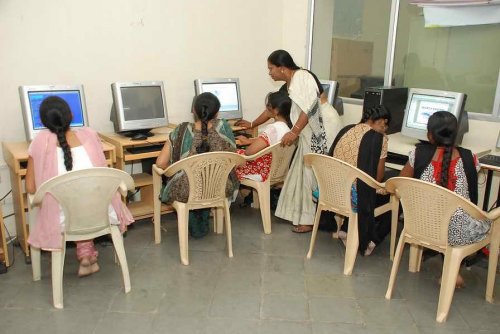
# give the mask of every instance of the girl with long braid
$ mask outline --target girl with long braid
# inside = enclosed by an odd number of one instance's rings
[[[400,176],[412,177],[442,186],[477,204],[478,196],[478,172],[480,168],[477,157],[468,150],[454,145],[458,128],[458,122],[454,115],[445,111],[439,111],[431,115],[428,121],[427,127],[429,143],[418,144],[409,154],[409,160],[401,172]],[[491,221],[479,221],[473,218],[460,208],[453,215],[448,228],[448,243],[453,246],[459,246],[471,244],[484,239],[491,226]],[[459,288],[464,286],[463,278],[459,274],[456,285]]]
[[[192,111],[195,119],[194,123],[186,122],[182,123],[169,135],[169,139],[165,144],[156,161],[156,165],[163,169],[180,160],[193,155],[208,152],[221,151],[236,152],[235,140],[230,126],[226,120],[217,119],[220,103],[217,97],[213,93],[206,92],[194,97]],[[174,201],[187,202],[189,195],[189,188],[187,176],[184,171],[180,171],[168,179],[160,193],[161,200],[166,203],[170,203]],[[200,238],[209,233],[209,208],[199,210],[191,210],[189,218],[189,234],[195,238]],[[234,171],[230,175],[226,187],[226,197],[232,197],[240,186]]]
[[[56,96],[51,96],[42,101],[40,108],[40,117],[43,124],[47,129],[40,132],[30,145],[26,179],[26,189],[28,193],[35,193],[37,188],[46,180],[69,171],[97,167],[105,167],[106,163],[100,140],[96,132],[89,128],[82,128],[76,131],[71,129],[72,114],[69,106],[65,100]],[[62,248],[62,226],[64,219],[64,214],[58,204],[52,196],[46,196],[37,215],[37,224],[30,234],[28,242],[36,248],[57,250]],[[92,240],[76,241],[76,254],[80,264],[78,272],[79,277],[90,275],[100,270],[97,261],[98,253]],[[123,233],[129,224],[133,222],[132,216],[117,193],[113,199],[112,204],[109,209],[110,223],[119,225]]]

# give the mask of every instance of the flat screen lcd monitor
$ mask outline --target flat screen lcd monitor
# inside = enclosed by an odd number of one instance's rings
[[[332,105],[334,105],[336,98],[337,98],[339,86],[337,81],[325,80],[320,80],[320,82],[323,88],[324,92],[324,93],[327,97],[328,103]]]
[[[461,125],[464,112],[464,107],[466,95],[462,93],[434,90],[412,88],[410,89],[401,131],[403,135],[421,140],[427,140],[427,123],[430,116],[437,111],[446,111],[452,113]]]
[[[39,86],[20,86],[19,90],[27,140],[32,140],[39,132],[45,128],[41,121],[40,112],[40,105],[45,98],[52,96],[57,96],[65,100],[68,104],[72,113],[72,121],[70,126],[74,128],[88,125],[83,85],[41,85]]]
[[[148,130],[168,125],[168,120],[167,111],[164,96],[164,87],[162,81],[143,81],[139,82],[116,82],[111,85],[113,98],[113,107],[111,113],[111,118],[116,132],[132,136],[138,133],[150,134]]]
[[[206,92],[210,92],[217,96],[221,105],[218,117],[224,119],[242,119],[242,111],[240,94],[239,81],[237,78],[220,78],[218,79],[196,79],[194,83],[195,85],[195,91],[196,95]]]

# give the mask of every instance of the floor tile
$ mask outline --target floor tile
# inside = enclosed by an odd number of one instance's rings
[[[263,299],[262,312],[262,319],[276,319],[300,321],[304,321],[309,320],[309,316],[308,303],[306,297],[303,295],[277,294],[265,294]]]
[[[272,234],[263,234],[259,209],[232,207],[232,217],[234,258],[227,257],[226,236],[211,234],[199,240],[189,239],[190,266],[180,264],[176,216],[171,214],[162,217],[162,243],[153,243],[153,227],[149,219],[136,222],[124,238],[132,286],[130,294],[123,293],[120,267],[115,263],[113,248],[103,243],[98,244],[100,273],[84,278],[77,278],[78,263],[74,247],[68,247],[64,270],[64,310],[53,309],[52,301],[50,253],[42,254],[42,281],[32,282],[31,265],[25,265],[19,248],[14,248],[16,261],[6,274],[0,276],[0,333],[69,333],[73,334],[176,333],[222,334],[227,333],[285,333],[289,334],[372,333],[465,333],[488,334],[497,333],[500,326],[500,303],[489,304],[484,299],[487,272],[483,264],[461,269],[468,287],[455,292],[448,321],[439,325],[435,320],[440,288],[438,281],[442,267],[442,259],[436,256],[424,262],[419,273],[408,273],[408,249],[404,254],[391,301],[385,299],[391,265],[388,239],[379,245],[370,257],[358,256],[352,276],[343,275],[345,248],[327,232],[319,232],[312,259],[306,258],[311,235],[291,233],[291,224],[272,216]],[[500,280],[496,279],[495,294],[500,296]]]

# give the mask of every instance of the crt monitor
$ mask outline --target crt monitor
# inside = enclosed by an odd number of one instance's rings
[[[323,88],[324,92],[324,93],[327,97],[327,99],[329,104],[334,105],[337,98],[339,89],[339,85],[337,81],[325,80],[320,80],[320,82]]]
[[[20,86],[19,90],[27,140],[32,140],[36,134],[45,128],[41,121],[40,114],[40,105],[45,98],[52,96],[57,96],[65,100],[68,104],[73,115],[70,127],[82,127],[88,125],[84,91],[82,85],[38,85],[36,86]]]
[[[166,126],[168,121],[163,82],[161,81],[141,81],[139,82],[116,82],[111,84],[113,100],[113,105],[110,118],[114,125],[115,132],[119,133],[126,136],[133,136],[137,134],[143,134],[147,136],[151,136],[150,130],[159,127]]]
[[[452,92],[437,90],[411,88],[408,94],[408,98],[401,133],[406,136],[425,141],[427,140],[427,121],[432,114],[437,111],[447,111],[451,113],[458,119],[459,126],[456,144],[460,144],[463,137],[464,133],[468,131],[468,119],[467,114],[464,110],[464,106],[466,101],[467,95],[463,93]]]
[[[196,95],[206,92],[210,92],[217,96],[221,105],[218,117],[224,119],[242,119],[242,109],[239,84],[239,78],[220,78],[218,79],[196,79],[194,82]]]

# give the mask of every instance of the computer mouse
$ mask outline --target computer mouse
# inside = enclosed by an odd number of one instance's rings
[[[138,140],[146,140],[148,138],[145,134],[140,133],[133,135],[131,138],[131,140],[137,141]]]

